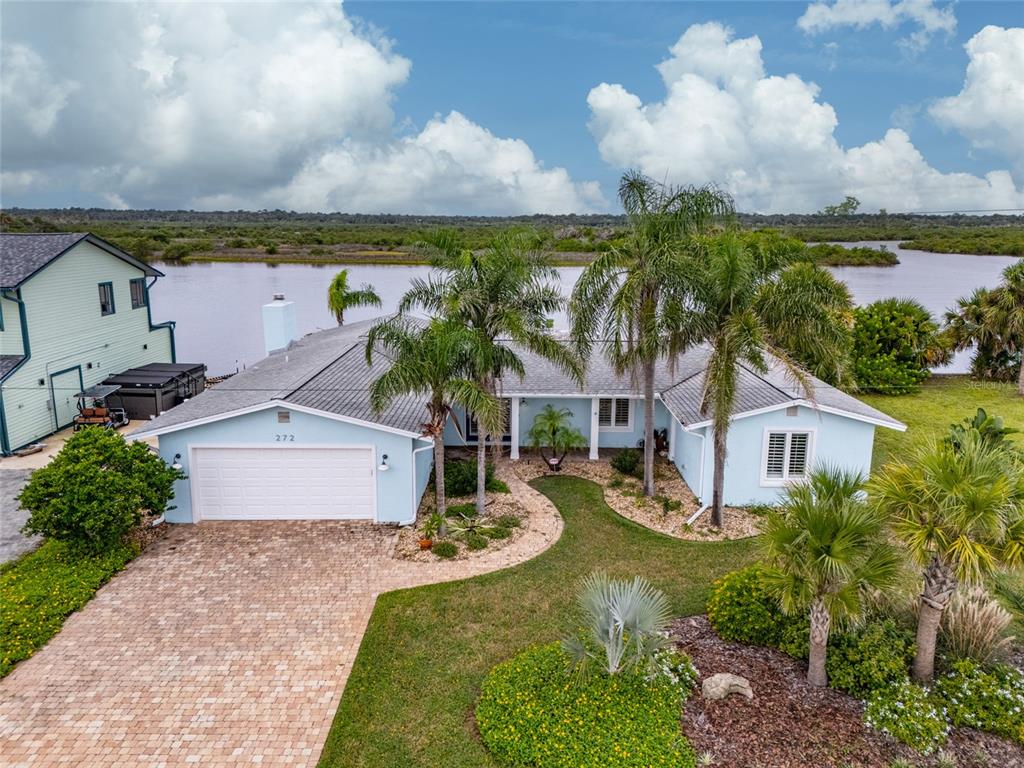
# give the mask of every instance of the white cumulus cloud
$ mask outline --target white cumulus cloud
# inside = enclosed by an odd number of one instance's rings
[[[782,76],[766,74],[757,36],[735,40],[731,30],[717,22],[691,26],[670,50],[670,57],[657,66],[667,91],[663,100],[646,104],[620,84],[601,83],[589,92],[590,128],[604,160],[618,168],[637,167],[651,176],[685,184],[718,183],[734,195],[741,210],[772,212],[811,212],[851,194],[861,199],[864,210],[886,209],[892,211],[1004,208],[1024,207],[1024,192],[1016,187],[1007,170],[978,175],[940,172],[930,166],[902,129],[890,129],[881,140],[848,149],[841,146],[835,136],[838,119],[833,106],[822,100],[819,87],[793,74]]]
[[[1006,28],[987,26],[971,38],[965,46],[969,59],[963,88],[959,94],[939,100],[930,107],[929,112],[936,121],[958,131],[976,146],[1002,154],[1014,165],[1020,180],[1024,181],[1024,28]]]
[[[208,207],[231,201],[302,210],[488,212],[586,211],[607,207],[592,183],[575,183],[563,168],[546,168],[522,140],[499,138],[458,113],[430,122],[419,134],[402,138],[398,132],[392,106],[396,89],[407,82],[412,65],[383,35],[349,18],[337,2],[278,3],[96,3],[67,5],[59,29],[50,24],[47,4],[15,4],[5,11],[3,42],[3,141],[0,158],[6,172],[59,175],[97,202],[138,207]]]
[[[838,28],[850,26],[861,29],[876,25],[890,30],[906,23],[917,27],[912,33],[901,41],[906,48],[912,51],[920,50],[927,46],[933,35],[940,32],[951,34],[956,30],[957,21],[951,4],[937,6],[933,0],[834,0],[834,2],[812,2],[797,22],[799,28],[809,34],[821,34]]]

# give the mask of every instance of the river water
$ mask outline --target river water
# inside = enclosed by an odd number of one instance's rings
[[[198,263],[185,266],[165,263],[157,266],[167,275],[158,281],[151,294],[153,321],[176,320],[177,359],[184,362],[206,362],[210,375],[230,373],[264,357],[260,307],[278,293],[295,302],[298,330],[302,334],[334,326],[334,319],[326,307],[326,288],[339,269],[348,268],[350,285],[371,284],[383,300],[383,308],[355,308],[346,314],[346,321],[356,321],[393,311],[412,278],[430,272],[426,266],[324,265],[269,265],[257,263]],[[1002,269],[1017,260],[1013,257],[942,254],[899,249],[894,241],[850,244],[872,247],[885,246],[897,254],[901,264],[891,267],[839,267],[831,270],[848,285],[857,304],[864,304],[888,296],[915,297],[937,318],[959,298],[978,288],[997,285]],[[559,269],[563,292],[568,293],[583,269],[579,266]],[[969,355],[962,354],[944,371],[966,372]],[[565,327],[565,316],[555,318],[556,327]]]

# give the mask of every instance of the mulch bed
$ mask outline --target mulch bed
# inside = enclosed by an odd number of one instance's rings
[[[832,766],[839,768],[886,768],[898,758],[916,766],[941,766],[938,756],[923,757],[901,743],[865,727],[862,722],[862,703],[835,690],[811,688],[805,682],[806,664],[777,650],[725,642],[719,639],[704,616],[677,620],[671,632],[679,647],[690,655],[703,678],[719,672],[729,672],[749,679],[755,696],[751,702],[735,694],[722,701],[707,701],[700,696],[700,682],[684,709],[683,730],[699,757],[708,753],[713,759],[712,765],[733,768],[802,768]],[[1024,768],[1024,748],[995,736],[967,729],[954,729],[942,752],[960,768]]]

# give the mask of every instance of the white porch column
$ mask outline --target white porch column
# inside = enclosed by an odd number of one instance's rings
[[[669,422],[668,439],[669,443],[668,454],[669,461],[674,461],[675,457],[676,443],[676,422],[674,417],[670,413],[669,418]]]
[[[599,456],[598,450],[599,424],[599,402],[600,398],[592,398],[591,403],[592,409],[590,427],[590,433],[589,460],[597,460]]]
[[[520,407],[520,397],[511,397],[510,402],[509,420],[510,422],[510,434],[511,438],[510,445],[510,460],[519,460],[520,436],[520,425],[519,421],[520,415],[519,411]]]

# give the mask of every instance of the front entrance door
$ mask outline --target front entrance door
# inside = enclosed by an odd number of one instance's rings
[[[50,375],[50,384],[54,418],[54,429],[59,430],[73,423],[78,412],[76,395],[84,389],[80,365]]]

